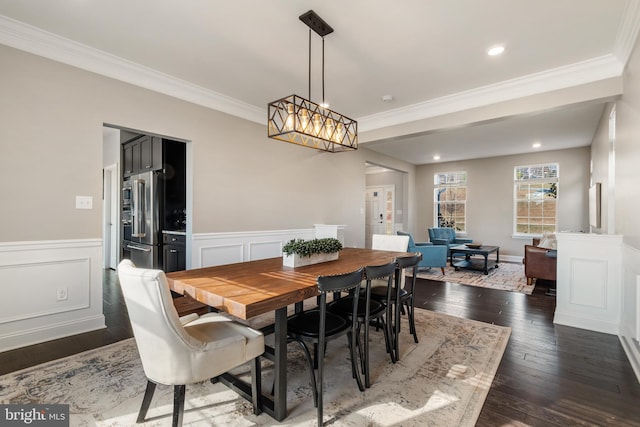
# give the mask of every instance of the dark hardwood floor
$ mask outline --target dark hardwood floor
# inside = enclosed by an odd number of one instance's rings
[[[556,297],[545,295],[551,283],[539,283],[530,297],[523,294],[424,280],[417,285],[416,305],[426,309],[512,328],[511,337],[476,426],[640,426],[640,386],[617,336],[553,324]]]
[[[460,317],[512,327],[512,335],[476,426],[640,426],[640,386],[616,336],[552,324],[556,298],[546,295],[547,285],[540,283],[531,296],[514,293],[419,279],[416,294],[416,306]],[[107,326],[104,330],[91,332],[6,352],[0,353],[0,375],[121,340],[132,336],[128,318],[114,272],[106,270],[104,277],[104,310]],[[194,309],[188,303],[184,310]]]

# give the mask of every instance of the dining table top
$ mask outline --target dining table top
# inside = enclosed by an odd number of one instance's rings
[[[329,261],[295,268],[284,266],[282,257],[272,258],[172,272],[166,274],[171,290],[191,297],[214,308],[242,319],[248,319],[318,295],[317,280],[318,276],[333,275],[351,272],[367,266],[388,264],[398,258],[412,255],[411,253],[357,248],[343,248],[340,252],[337,260]]]

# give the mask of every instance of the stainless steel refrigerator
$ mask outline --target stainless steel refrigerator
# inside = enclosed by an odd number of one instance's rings
[[[161,268],[159,214],[162,208],[160,197],[162,193],[159,187],[162,183],[158,179],[158,171],[150,171],[130,176],[123,183],[123,213],[122,217],[123,229],[123,258],[131,260],[138,268]]]

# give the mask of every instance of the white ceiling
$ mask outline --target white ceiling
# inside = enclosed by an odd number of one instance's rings
[[[359,120],[361,134],[387,126],[397,126],[392,137],[382,140],[368,139],[362,146],[417,164],[431,163],[436,153],[445,161],[530,152],[533,141],[539,141],[545,150],[589,145],[603,109],[604,100],[450,129],[439,129],[404,137],[401,126],[434,115],[433,105],[448,105],[449,112],[465,109],[455,103],[483,94],[502,91],[502,100],[519,96],[516,86],[540,92],[587,83],[620,75],[636,37],[640,19],[638,0],[407,0],[392,2],[381,0],[308,0],[232,1],[202,0],[108,0],[0,0],[0,43],[146,87],[264,124],[267,102],[292,94],[308,96],[308,29],[297,17],[311,8],[336,30],[325,38],[326,97],[334,110]],[[313,35],[312,101],[321,101],[320,37]],[[488,57],[485,49],[494,44],[505,44],[506,51],[501,57]],[[382,95],[393,95],[393,102],[382,102]]]

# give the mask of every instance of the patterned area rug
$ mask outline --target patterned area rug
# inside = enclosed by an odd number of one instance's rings
[[[327,369],[325,379],[325,424],[340,426],[474,426],[504,352],[511,330],[507,328],[416,309],[416,321],[421,343],[414,344],[406,322],[402,324],[401,361],[393,365],[385,351],[381,332],[372,331],[371,377],[373,386],[361,394],[351,374],[346,339],[331,342],[327,351]],[[70,404],[70,426],[133,426],[137,416],[146,383],[134,340],[130,339],[118,343],[0,377],[0,402],[16,404]],[[316,420],[306,363],[296,344],[289,346],[288,383],[288,416],[281,424],[264,414],[254,416],[248,402],[221,384],[202,383],[187,386],[184,426],[230,425],[237,426],[315,426]],[[172,387],[159,386],[153,399],[145,426],[170,426],[172,406]],[[265,389],[270,389],[272,382],[270,366],[265,361],[263,376]]]
[[[455,283],[474,286],[522,293],[531,295],[536,284],[531,285],[527,285],[527,281],[524,275],[524,268],[522,264],[500,262],[498,268],[494,268],[490,270],[488,275],[484,275],[482,271],[464,270],[455,271],[453,267],[447,266],[445,269],[445,275],[442,275],[440,269],[436,268],[420,271],[417,276],[418,278]]]

